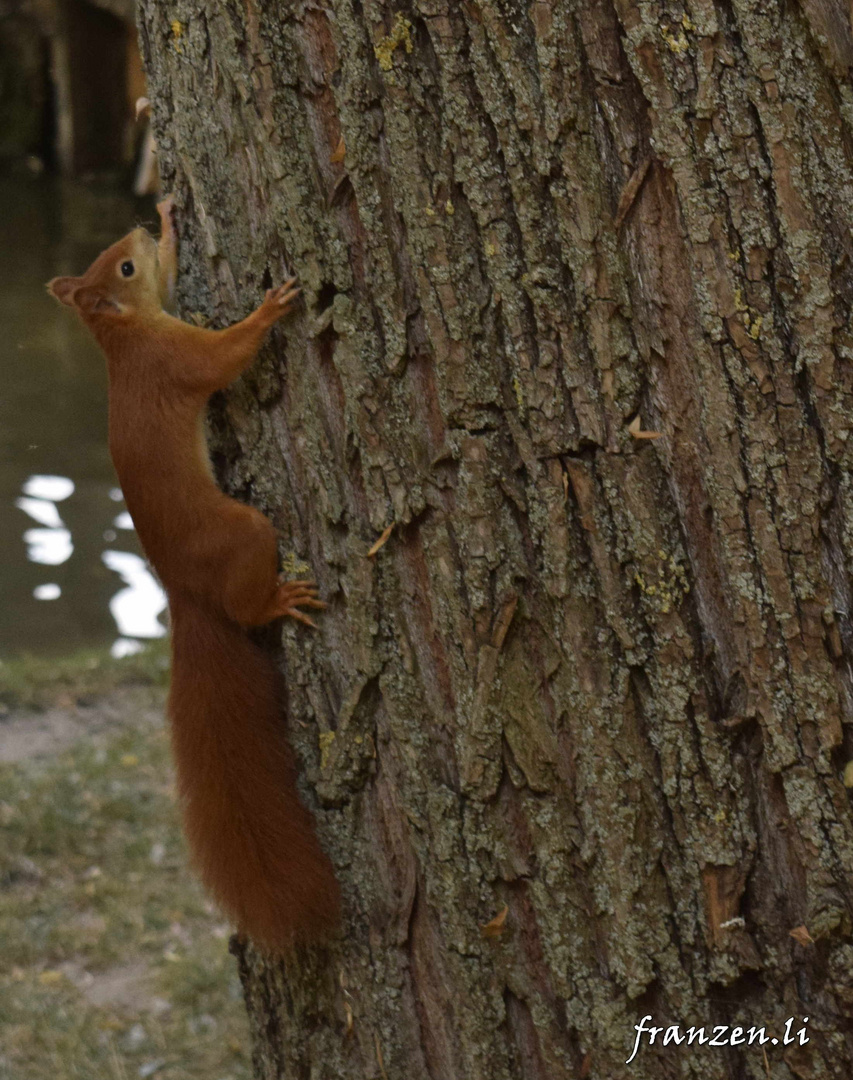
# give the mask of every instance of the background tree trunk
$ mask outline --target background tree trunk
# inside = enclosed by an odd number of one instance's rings
[[[216,466],[229,488],[265,508],[280,527],[291,563],[307,562],[331,605],[314,636],[291,624],[282,635],[291,729],[323,840],[339,867],[346,907],[342,942],[279,968],[247,949],[239,958],[253,1025],[259,1077],[538,1080],[555,1077],[848,1078],[853,1070],[853,817],[842,774],[853,751],[850,613],[853,149],[850,11],[843,0],[693,0],[660,7],[631,0],[345,0],[198,4],[140,0],[141,29],[165,184],[178,193],[184,306],[224,323],[247,313],[270,284],[298,272],[306,304],[214,412]],[[763,1024],[781,1040],[785,1019],[809,1017],[807,1046],[647,1047],[626,1067],[637,1020],[649,1012],[657,1025]],[[392,521],[394,532],[373,559],[365,552]],[[631,436],[634,416],[659,440]]]

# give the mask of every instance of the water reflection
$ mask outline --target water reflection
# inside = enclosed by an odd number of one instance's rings
[[[57,508],[54,503],[42,499],[26,497],[16,499],[15,504],[36,521],[49,528],[60,528],[63,524]]]
[[[139,554],[107,549],[102,554],[102,562],[120,577],[126,585],[109,599],[109,608],[120,636],[113,644],[111,650],[114,656],[131,655],[142,647],[141,639],[161,637],[168,631],[157,618],[166,608],[165,595]],[[70,531],[65,527],[55,503],[47,499],[48,493],[57,499],[64,499],[73,493],[75,485],[69,478],[54,476],[32,476],[24,483],[23,490],[29,492],[40,491],[44,497],[20,496],[14,504],[45,528],[26,530],[23,535],[29,561],[50,566],[62,565],[70,558],[74,550]],[[54,582],[44,582],[33,588],[33,597],[38,600],[56,600],[63,594],[60,585]],[[114,526],[126,531],[133,531],[133,522],[128,512],[124,511],[114,519]],[[112,528],[103,533],[105,541],[114,542],[117,534]],[[115,501],[116,489],[112,489],[109,496]]]
[[[4,377],[0,401],[0,596],[0,658],[24,651],[59,654],[84,646],[111,646],[115,654],[136,650],[144,637],[161,637],[166,631],[158,618],[166,602],[144,562],[128,514],[124,511],[106,445],[107,396],[104,360],[84,329],[45,292],[44,283],[54,275],[80,273],[101,250],[135,225],[153,223],[153,209],[124,196],[47,180],[0,178],[0,313],[0,364]]]
[[[75,486],[72,480],[66,476],[46,475],[36,475],[30,477],[23,485],[24,496],[31,497],[25,500],[29,502],[34,499],[52,502],[59,502],[68,498],[75,491]]]
[[[62,527],[57,529],[31,529],[24,532],[23,538],[28,547],[27,557],[33,562],[52,566],[59,565],[67,561],[73,552],[73,545],[70,532]]]
[[[36,587],[33,591],[34,598],[41,600],[51,600],[59,598],[61,594],[61,589],[59,585],[55,583],[46,583]]]
[[[132,638],[152,638],[165,636],[166,630],[156,617],[166,608],[166,601],[162,590],[151,574],[144,560],[137,554],[108,550],[102,556],[104,563],[121,577],[127,587],[119,591],[111,598],[109,606],[121,636]]]

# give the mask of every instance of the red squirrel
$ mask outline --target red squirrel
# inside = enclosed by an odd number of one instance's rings
[[[159,244],[140,227],[103,252],[82,276],[53,278],[47,288],[58,301],[76,310],[106,355],[109,378],[109,447],[126,502],[143,547],[168,594],[171,625],[172,671],[168,707],[185,829],[192,857],[208,889],[240,931],[274,952],[324,936],[335,924],[340,896],[331,863],[319,845],[311,816],[296,792],[294,756],[282,733],[280,675],[270,656],[250,640],[246,630],[286,615],[314,627],[304,608],[324,608],[313,582],[280,580],[275,528],[262,513],[225,495],[213,481],[204,434],[204,415],[209,395],[228,386],[252,363],[270,327],[287,312],[299,292],[294,278],[267,292],[263,303],[250,316],[222,331],[187,324],[164,311],[176,280],[177,242],[171,197],[157,205],[162,227]]]

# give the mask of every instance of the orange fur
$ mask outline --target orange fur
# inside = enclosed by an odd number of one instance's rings
[[[316,939],[335,925],[339,893],[330,861],[318,843],[309,811],[300,803],[296,788],[294,757],[281,731],[279,674],[270,657],[250,641],[245,629],[287,615],[314,626],[301,607],[323,608],[312,582],[279,581],[276,533],[265,515],[224,495],[213,482],[203,435],[203,414],[210,394],[228,385],[252,362],[267,331],[298,295],[293,281],[268,292],[262,305],[244,320],[220,332],[188,325],[166,313],[162,306],[175,281],[176,250],[171,199],[159,205],[163,229],[159,245],[139,228],[106,250],[80,278],[55,278],[47,287],[55,297],[78,312],[106,354],[109,374],[110,450],[137,533],[168,594],[172,624],[172,677],[168,708],[186,833],[193,858],[207,887],[240,930],[268,948],[281,952],[295,941]]]

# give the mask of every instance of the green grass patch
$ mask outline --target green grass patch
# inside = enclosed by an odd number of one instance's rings
[[[70,704],[104,695],[117,687],[127,683],[165,685],[168,679],[169,661],[169,644],[167,638],[153,640],[140,652],[132,656],[114,659],[105,649],[82,650],[69,656],[57,658],[25,655],[0,661],[0,707],[6,710],[14,708],[42,708],[56,704]]]
[[[248,1029],[234,963],[227,951],[228,927],[207,901],[188,869],[174,800],[166,730],[143,725],[78,743],[61,755],[0,767],[0,1074],[22,1080],[129,1080],[138,1076],[161,1080],[246,1080],[250,1077]]]

